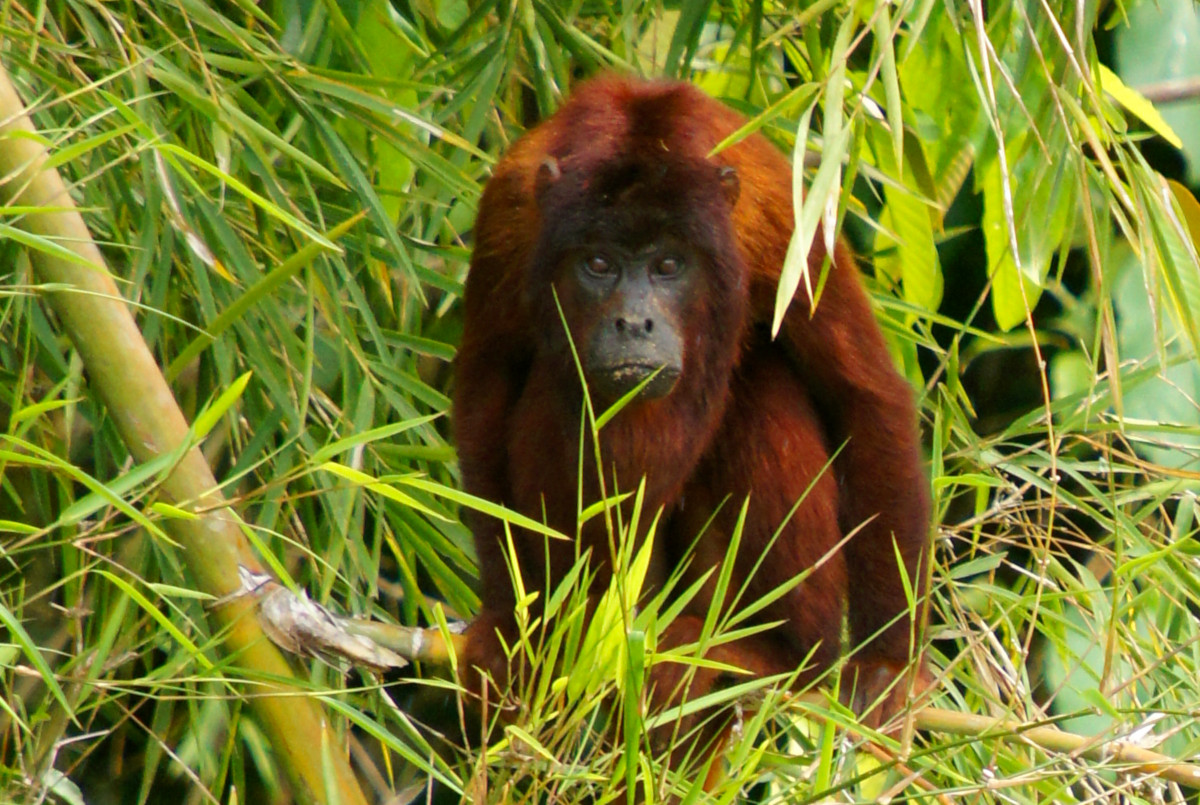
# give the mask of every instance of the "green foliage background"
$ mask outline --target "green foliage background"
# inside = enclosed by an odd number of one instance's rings
[[[337,611],[415,625],[471,616],[478,604],[470,536],[459,520],[447,398],[475,205],[492,163],[521,130],[555,108],[577,77],[605,68],[688,77],[739,109],[809,171],[800,229],[839,220],[873,266],[869,279],[895,355],[921,396],[939,524],[931,636],[943,707],[1037,721],[1057,717],[1084,733],[1135,739],[1181,759],[1196,755],[1200,592],[1195,526],[1199,433],[1200,205],[1184,183],[1197,177],[1196,100],[1158,112],[1131,88],[1161,78],[1199,76],[1200,24],[1187,0],[1133,6],[1075,2],[954,2],[636,2],[187,2],[49,2],[0,5],[0,61],[18,86],[191,422],[207,409],[217,421],[200,445],[264,554],[288,580]],[[259,727],[242,712],[255,680],[220,651],[179,550],[115,506],[121,500],[153,522],[173,516],[156,503],[157,474],[138,470],[88,386],[86,369],[41,302],[28,251],[55,248],[18,230],[25,209],[0,208],[0,711],[0,788],[8,799],[112,802],[285,800],[286,788]],[[779,703],[784,742],[756,741],[760,716],[744,732],[723,796],[765,779],[765,797],[796,801],[944,791],[979,796],[999,783],[1010,801],[1152,798],[1163,784],[1018,746],[933,735],[909,761],[925,788],[871,764]],[[325,695],[372,788],[420,795],[429,778],[477,798],[573,797],[607,784],[619,756],[564,755],[571,729],[535,713],[483,762],[440,760],[397,702],[420,683],[389,689],[320,662],[299,662],[310,688]],[[1176,163],[1147,161],[1178,133]],[[358,214],[363,218],[333,244],[326,233]]]

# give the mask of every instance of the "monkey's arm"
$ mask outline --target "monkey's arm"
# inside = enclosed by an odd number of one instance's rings
[[[851,255],[840,243],[824,291],[812,316],[801,291],[783,322],[780,337],[819,404],[830,431],[831,450],[844,445],[835,462],[840,492],[840,518],[843,532],[860,529],[845,547],[852,593],[849,603],[849,621],[857,658],[903,667],[910,655],[910,619],[901,568],[918,596],[925,591],[920,562],[929,547],[930,494],[922,460],[913,391],[893,365]],[[773,289],[758,288],[757,305],[773,305]],[[810,267],[815,279],[821,268],[822,250],[815,248]]]

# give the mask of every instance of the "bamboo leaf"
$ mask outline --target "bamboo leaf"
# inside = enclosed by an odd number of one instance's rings
[[[1118,76],[1105,66],[1101,64],[1098,69],[1101,89],[1111,95],[1120,104],[1176,148],[1182,148],[1182,141],[1150,101],[1145,98],[1140,92],[1125,85]]]

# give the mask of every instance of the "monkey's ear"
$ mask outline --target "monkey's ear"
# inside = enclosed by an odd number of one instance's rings
[[[535,180],[535,195],[540,200],[546,191],[552,185],[561,177],[561,170],[557,161],[553,156],[548,156],[539,164]]]
[[[740,181],[736,169],[732,166],[727,165],[720,168],[718,172],[718,178],[723,192],[728,202],[731,207],[735,205],[740,193]]]

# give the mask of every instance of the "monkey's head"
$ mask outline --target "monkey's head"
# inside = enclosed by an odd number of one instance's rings
[[[701,354],[705,344],[721,344],[720,351],[736,354],[728,345],[739,341],[747,304],[747,279],[736,250],[730,216],[739,191],[736,171],[707,159],[673,152],[665,142],[650,150],[627,141],[622,148],[578,152],[546,159],[538,170],[536,195],[542,224],[532,274],[533,305],[549,305],[547,321],[557,321],[556,295],[591,393],[602,403],[613,402],[649,378],[637,401],[664,398],[683,385],[695,386],[714,372],[729,372],[729,356]],[[570,347],[562,327],[543,333],[549,349],[569,357]]]

